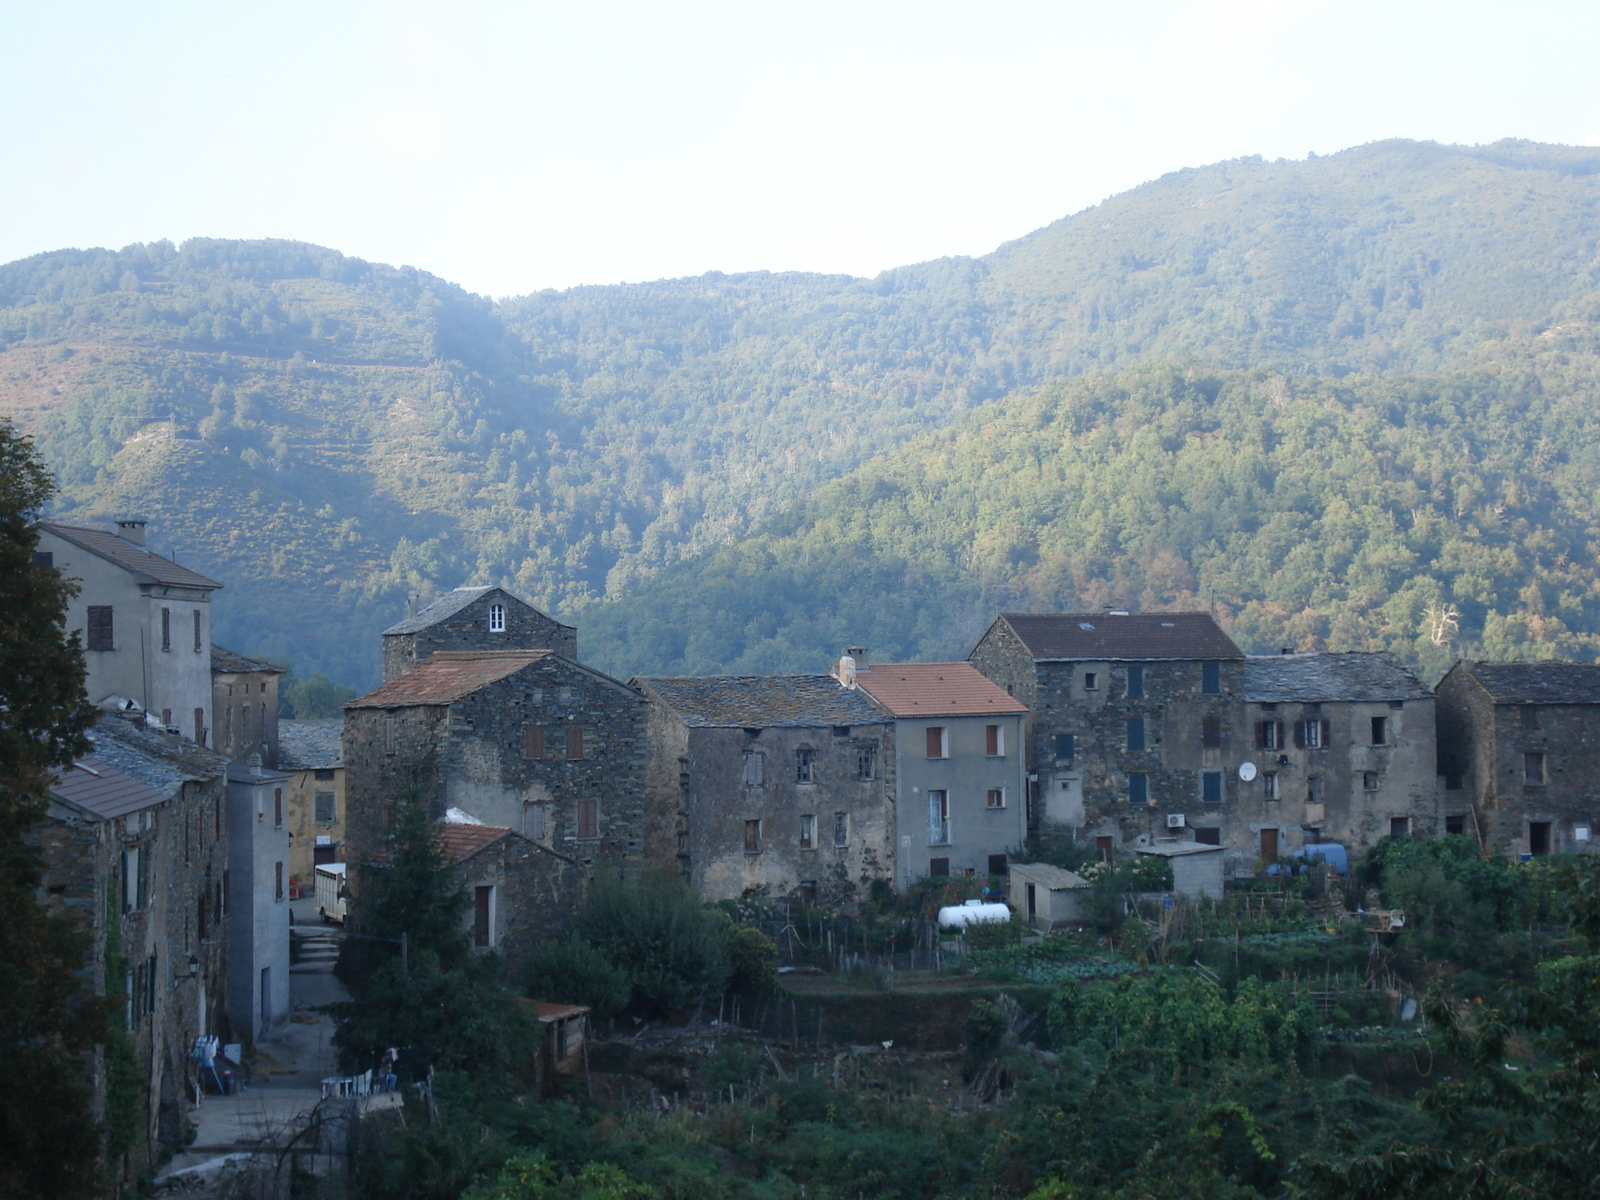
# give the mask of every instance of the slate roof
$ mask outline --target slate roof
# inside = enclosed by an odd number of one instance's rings
[[[1245,656],[1207,613],[1110,614],[1099,612],[1048,614],[1004,613],[999,617],[1011,626],[1036,661],[1238,660]]]
[[[1246,702],[1327,702],[1342,701],[1375,702],[1426,698],[1432,694],[1412,671],[1384,653],[1308,653],[1272,656],[1250,656],[1245,660],[1244,689]]]
[[[1563,662],[1511,663],[1466,662],[1456,669],[1467,669],[1496,703],[1515,704],[1600,704],[1600,664]]]
[[[101,529],[41,521],[39,527],[86,551],[111,562],[129,572],[141,583],[163,584],[201,589],[217,589],[223,585],[158,555],[116,534]]]
[[[532,650],[472,651],[440,651],[395,679],[364,695],[346,703],[345,709],[398,707],[448,704],[553,654],[549,649]]]
[[[131,776],[170,799],[176,797],[184,782],[206,781],[223,776],[229,761],[226,757],[185,739],[177,738],[121,716],[108,715],[100,718],[89,732],[96,758]]]
[[[421,610],[383,631],[383,636],[406,634],[419,632],[455,614],[486,594],[500,589],[490,586],[457,588]]]
[[[836,726],[883,724],[886,719],[861,693],[845,688],[830,675],[777,675],[773,676],[641,677],[631,681],[673,711],[689,727],[731,727],[754,728]]]
[[[102,819],[112,819],[168,802],[168,797],[95,756],[87,756],[78,760],[73,768],[57,772],[50,788],[51,794],[89,811]]]
[[[1089,882],[1073,872],[1052,864],[1040,863],[1011,863],[1008,869],[1024,881],[1039,883],[1051,890],[1086,888],[1090,886]]]
[[[1169,858],[1210,853],[1221,853],[1223,846],[1186,841],[1169,844],[1155,844],[1136,848],[1136,853]]]
[[[280,721],[278,725],[279,745],[278,759],[280,768],[286,770],[304,770],[337,768],[342,766],[342,719],[329,719]]]
[[[513,831],[506,827],[450,822],[442,822],[435,826],[434,840],[443,856],[453,863],[463,862]]]
[[[213,673],[233,674],[242,673],[268,673],[281,674],[286,673],[286,669],[266,661],[254,659],[216,644],[212,642],[210,660]]]
[[[1025,714],[1026,707],[980,673],[969,662],[950,663],[872,664],[869,670],[856,672],[856,684],[896,717]]]

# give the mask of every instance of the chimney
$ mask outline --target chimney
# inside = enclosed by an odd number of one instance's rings
[[[1293,654],[1292,648],[1286,647],[1282,647],[1280,650],[1280,654],[1286,656]]]
[[[119,536],[141,547],[145,545],[146,535],[147,519],[140,517],[117,518],[115,522]]]
[[[865,672],[870,670],[868,659],[868,649],[864,647],[847,647],[846,654],[854,660],[856,672]]]

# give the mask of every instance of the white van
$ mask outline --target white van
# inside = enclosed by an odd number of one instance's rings
[[[344,923],[346,915],[346,898],[345,883],[347,863],[331,863],[315,865],[315,899],[323,921]]]

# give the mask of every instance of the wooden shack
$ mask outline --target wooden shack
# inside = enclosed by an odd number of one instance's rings
[[[541,1077],[549,1087],[558,1077],[576,1074],[584,1068],[586,1061],[587,1019],[590,1009],[584,1006],[542,1002],[538,1003],[538,1018],[544,1034],[540,1050]]]

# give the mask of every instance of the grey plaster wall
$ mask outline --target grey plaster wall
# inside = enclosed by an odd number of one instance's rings
[[[229,843],[229,920],[230,952],[228,991],[230,1013],[237,1033],[255,1039],[286,1026],[291,1014],[289,986],[289,875],[288,776],[266,771],[252,780],[231,779],[228,784]],[[281,795],[283,822],[277,820]],[[283,885],[282,894],[277,890],[280,871]],[[267,973],[264,997],[262,971]]]

